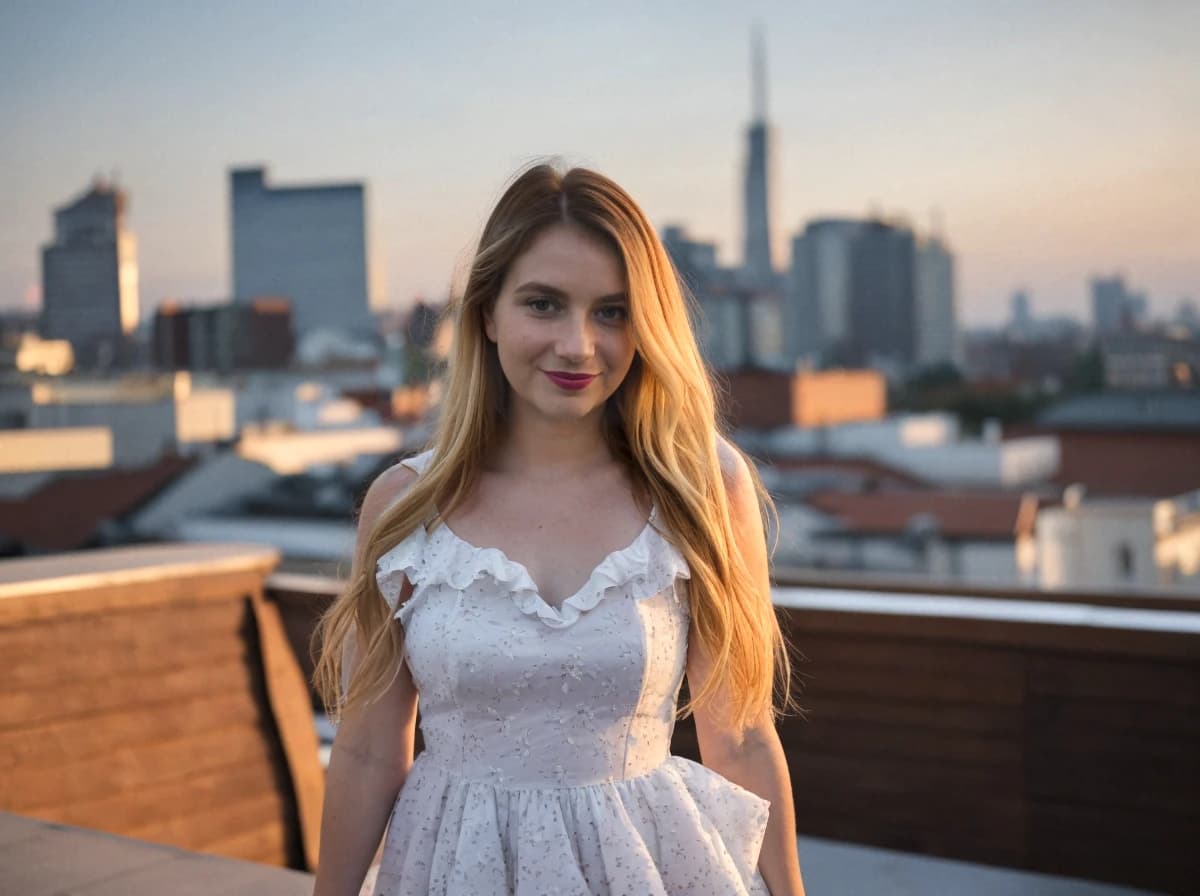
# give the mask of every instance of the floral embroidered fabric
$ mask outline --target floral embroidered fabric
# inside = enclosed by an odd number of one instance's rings
[[[379,561],[376,580],[405,629],[406,658],[419,691],[425,750],[418,756],[393,810],[376,880],[364,889],[379,896],[506,896],[651,894],[655,896],[767,894],[756,867],[768,815],[769,803],[700,765],[668,753],[686,657],[688,628],[687,563],[657,528],[654,515],[631,545],[607,555],[577,592],[555,608],[542,599],[528,570],[496,548],[480,548],[463,540],[444,524],[429,532],[420,527]],[[430,459],[429,452],[404,462],[420,473]],[[396,607],[405,578],[414,584],[410,599]]]

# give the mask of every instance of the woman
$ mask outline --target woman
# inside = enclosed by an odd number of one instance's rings
[[[356,894],[386,825],[388,830],[374,892],[381,894],[757,894],[802,895],[788,772],[774,725],[773,682],[778,678],[786,708],[787,657],[770,600],[763,515],[769,502],[750,464],[716,432],[713,392],[690,327],[683,293],[664,249],[640,209],[620,187],[592,171],[538,165],[518,176],[487,221],[456,315],[456,337],[439,424],[430,450],[389,469],[372,484],[363,503],[352,581],[322,621],[318,686],[341,720],[330,761],[315,896]],[[667,754],[685,670],[704,766]],[[426,750],[413,762],[413,741],[419,692]]]

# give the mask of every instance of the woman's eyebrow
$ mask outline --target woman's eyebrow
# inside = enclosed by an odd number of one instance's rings
[[[516,288],[515,292],[521,293],[526,292],[534,292],[564,299],[568,297],[566,292],[556,287],[536,281],[529,281]]]
[[[538,281],[529,281],[522,284],[515,289],[516,293],[536,292],[540,294],[562,299],[569,299],[568,294],[561,289]],[[623,291],[602,296],[594,300],[598,303],[603,303],[621,301],[627,301],[627,295]]]

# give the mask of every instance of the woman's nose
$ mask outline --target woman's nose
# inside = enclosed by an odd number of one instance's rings
[[[576,361],[582,361],[591,357],[594,352],[594,341],[590,321],[585,317],[578,317],[573,315],[567,317],[563,324],[563,328],[559,335],[557,350],[558,354],[565,359]]]

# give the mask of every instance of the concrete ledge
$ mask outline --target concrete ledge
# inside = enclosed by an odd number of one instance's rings
[[[81,828],[67,826],[0,812],[0,893],[27,896],[137,896],[168,893],[177,896],[311,896],[313,880],[309,874],[188,851]]]

